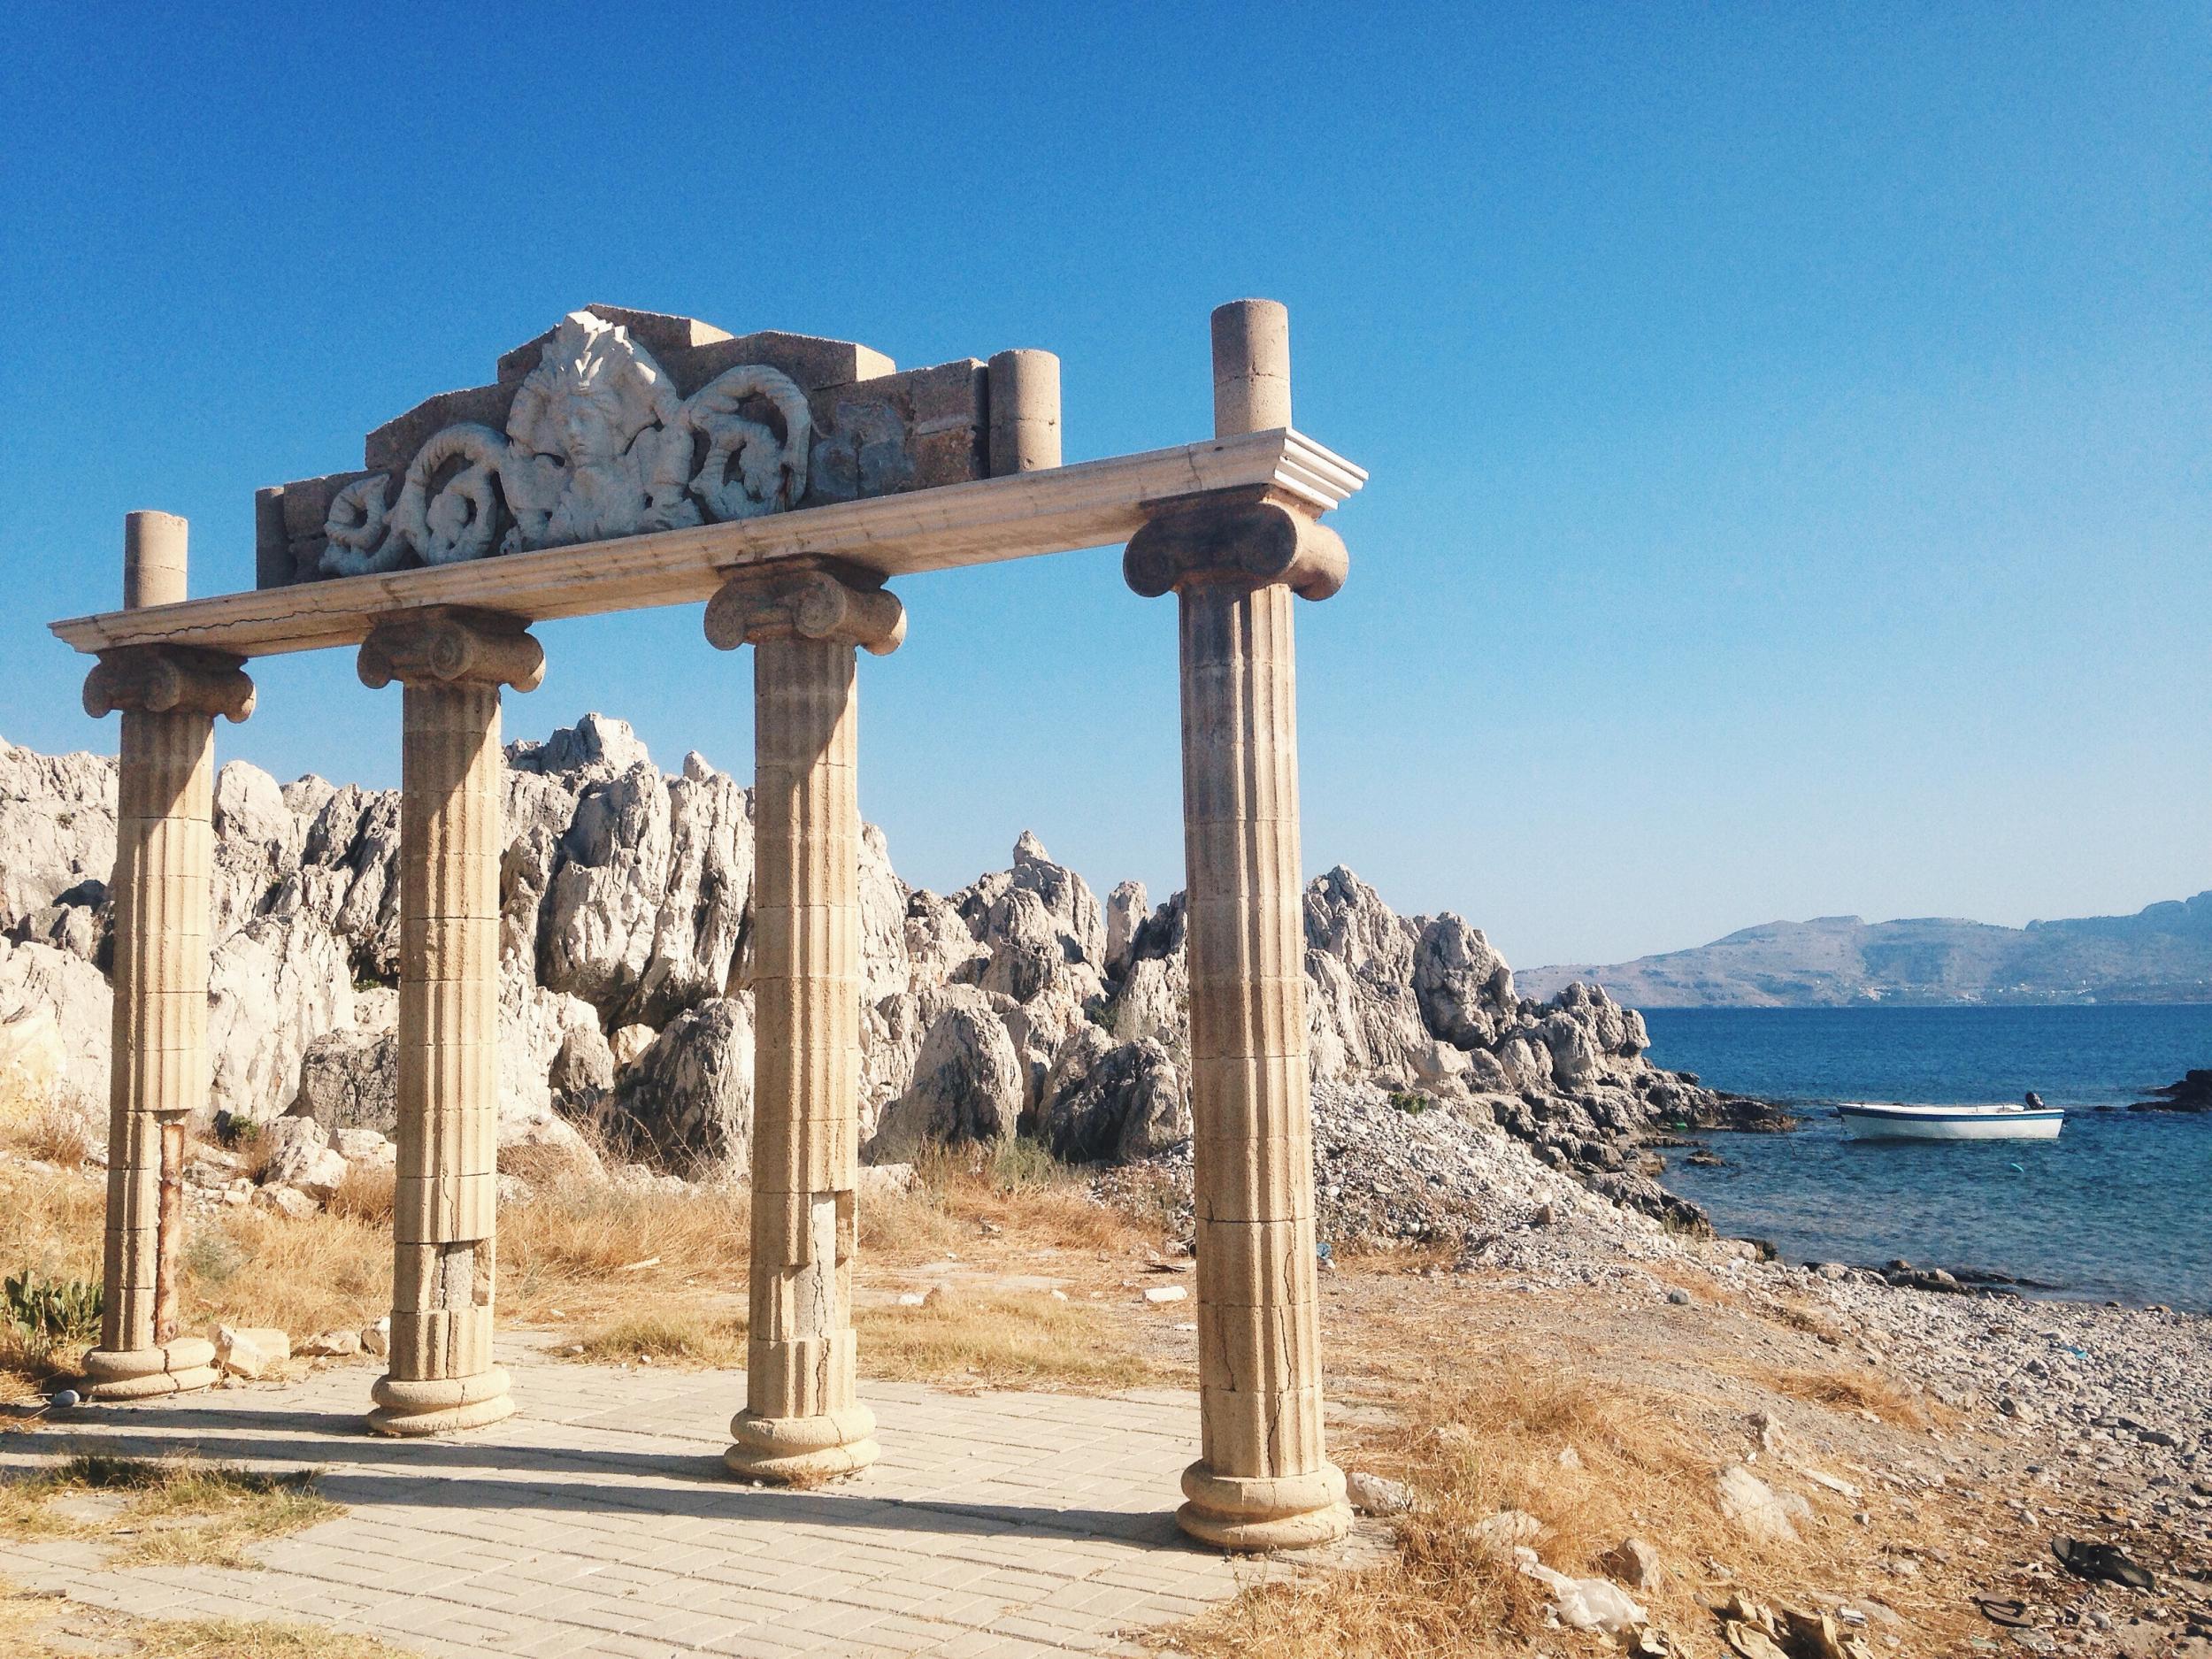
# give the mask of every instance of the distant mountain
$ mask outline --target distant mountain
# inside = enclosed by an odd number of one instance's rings
[[[2022,929],[1947,918],[1916,918],[1870,924],[1856,917],[1832,917],[1749,927],[1707,945],[1612,965],[1570,964],[1536,968],[1516,975],[1524,993],[1544,998],[1574,979],[1595,982],[1628,1006],[1837,1006],[1855,1004],[2072,1003],[2097,1002],[2190,1002],[2212,1001],[2212,890],[2190,899],[2154,904],[2133,915],[2032,922]]]

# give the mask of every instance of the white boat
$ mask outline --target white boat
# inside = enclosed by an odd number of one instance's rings
[[[2003,1139],[2054,1140],[2060,1135],[2064,1116],[2063,1109],[2008,1103],[1942,1106],[1864,1102],[1839,1102],[1836,1110],[1847,1134],[1856,1139],[1915,1139],[1950,1141]]]

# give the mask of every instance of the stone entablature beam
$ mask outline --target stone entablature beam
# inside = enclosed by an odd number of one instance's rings
[[[117,853],[111,887],[114,905],[112,1052],[102,1331],[99,1346],[83,1357],[88,1392],[96,1399],[140,1399],[213,1384],[215,1348],[204,1337],[180,1335],[179,1269],[184,1231],[182,1179],[188,1117],[205,1107],[210,1079],[206,1038],[211,866],[214,716],[242,721],[252,710],[255,691],[237,657],[158,645],[106,651],[86,680],[83,705],[95,718],[120,711]],[[175,603],[185,596],[188,525],[172,514],[137,512],[126,518],[126,605]]]
[[[882,579],[1128,542],[1164,503],[1226,491],[1257,491],[1315,514],[1340,503],[1362,486],[1364,472],[1300,433],[1279,429],[790,512],[420,569],[343,578],[57,621],[51,630],[70,645],[90,653],[134,642],[187,645],[254,657],[359,643],[374,626],[396,614],[438,606],[479,607],[534,620],[708,601],[738,569],[827,559]]]
[[[718,649],[753,646],[756,706],[754,960],[756,1052],[747,1407],[733,1419],[727,1466],[749,1478],[801,1483],[862,1470],[878,1457],[874,1415],[858,1398],[850,1285],[856,1240],[861,986],[856,648],[887,655],[904,638],[905,614],[897,598],[850,572],[819,568],[802,572],[757,572],[733,577],[708,607],[705,632]]]
[[[543,651],[518,619],[497,613],[440,611],[395,618],[373,631],[359,650],[359,676],[371,688],[403,685],[401,910],[397,1157],[393,1214],[395,1280],[387,1374],[374,1386],[370,1427],[386,1434],[419,1436],[481,1426],[513,1412],[507,1376],[492,1355],[495,1252],[499,864],[503,845],[500,688],[532,689],[542,680]]]

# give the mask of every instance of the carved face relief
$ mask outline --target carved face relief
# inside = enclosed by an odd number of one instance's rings
[[[427,565],[613,538],[700,523],[703,514],[726,521],[790,508],[807,491],[811,421],[806,394],[788,377],[765,365],[741,365],[718,375],[687,399],[679,398],[660,364],[627,331],[586,311],[565,318],[512,399],[503,434],[473,422],[446,427],[426,441],[409,465],[400,499],[387,515],[379,510],[388,479],[381,475],[348,486],[330,511],[323,568],[342,575],[396,569],[411,555]],[[469,464],[434,490],[431,475],[457,457]],[[780,423],[781,434],[754,415]]]

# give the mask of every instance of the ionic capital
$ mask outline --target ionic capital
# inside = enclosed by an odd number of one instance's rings
[[[1309,601],[1328,598],[1342,587],[1349,558],[1340,536],[1314,518],[1271,500],[1212,496],[1167,503],[1128,542],[1124,559],[1125,580],[1141,596],[1155,597],[1198,583],[1254,588],[1281,583]]]
[[[882,657],[895,651],[906,635],[905,612],[899,599],[858,573],[855,580],[820,566],[798,570],[770,565],[741,571],[729,578],[708,605],[703,625],[709,642],[724,650],[772,640],[798,639],[845,643]]]
[[[541,646],[529,634],[526,619],[492,611],[437,607],[387,618],[378,623],[359,648],[357,671],[365,685],[378,690],[396,680],[409,686],[507,686],[523,693],[535,689],[543,679],[544,654]]]
[[[180,712],[224,717],[236,724],[247,719],[255,707],[256,687],[242,669],[244,657],[202,649],[164,645],[118,647],[100,653],[97,664],[87,676],[82,695],[84,709],[95,719],[116,710],[153,713]]]

